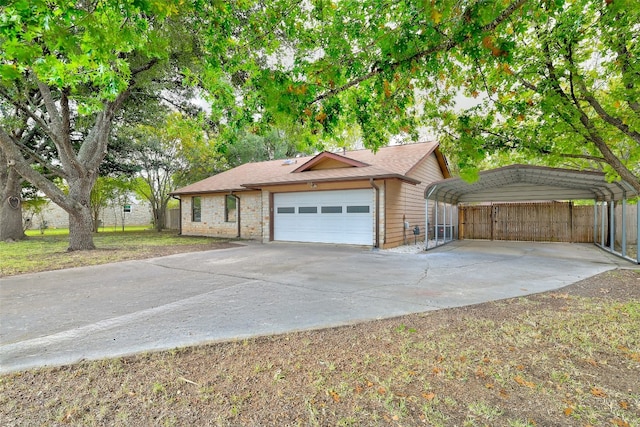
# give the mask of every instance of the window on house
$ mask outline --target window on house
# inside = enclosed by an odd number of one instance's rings
[[[277,209],[277,213],[280,214],[294,214],[295,212],[295,207],[278,207]]]
[[[321,213],[342,213],[342,206],[322,206],[321,209]]]
[[[313,214],[317,213],[317,207],[315,206],[311,207],[299,207],[298,210],[299,214],[306,214],[308,213]]]
[[[347,213],[368,213],[371,211],[370,210],[369,206],[347,206]]]
[[[192,199],[191,207],[192,213],[192,222],[200,222],[201,220],[201,197],[199,196],[193,196]]]
[[[225,222],[237,222],[237,200],[235,196],[231,195],[226,195],[225,200]]]

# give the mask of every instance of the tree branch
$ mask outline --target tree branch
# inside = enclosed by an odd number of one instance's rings
[[[60,116],[51,92],[50,88],[38,79],[34,77],[39,90],[41,95],[47,112],[49,116],[50,125],[51,129],[53,130],[52,135],[52,140],[58,145],[57,137],[61,134],[62,126],[62,119]],[[45,126],[48,128],[49,126]]]
[[[578,159],[582,159],[587,160],[599,162],[606,163],[606,159],[604,157],[591,155],[579,154],[559,153],[558,155],[561,157]]]
[[[137,68],[132,69],[131,72],[131,77],[132,75],[131,82],[135,81],[135,77],[139,74],[143,72],[148,70],[158,63],[159,63],[159,59],[157,58],[152,58],[150,61],[143,65]]]
[[[20,175],[46,194],[50,199],[68,212],[74,208],[68,201],[67,196],[56,185],[34,169],[31,165],[22,155],[20,150],[11,137],[1,126],[0,129],[0,146],[6,157],[9,167],[17,171]]]
[[[392,63],[388,64],[388,67],[393,70],[404,64],[410,63],[415,60],[421,59],[427,56],[432,55],[438,52],[446,52],[463,43],[469,40],[473,36],[470,34],[465,34],[461,40],[457,41],[453,37],[427,49],[418,52],[408,57]],[[374,64],[369,72],[348,82],[348,83],[317,96],[308,104],[313,104],[347,90],[381,73],[385,68],[378,65]],[[493,21],[479,29],[481,33],[490,32],[496,29],[502,23],[509,18],[512,14],[526,3],[527,0],[517,0],[512,3],[497,17]],[[463,16],[470,12],[471,5],[463,14]]]
[[[52,174],[63,179],[67,177],[63,170],[58,167],[54,167],[51,163],[41,156],[34,150],[27,146],[27,143],[33,139],[37,132],[36,127],[32,127],[26,135],[24,135],[24,127],[20,133],[22,137],[18,139],[16,138],[12,138],[14,142],[26,156],[36,163],[40,164],[44,168],[52,172]]]
[[[54,133],[48,123],[41,117],[33,112],[32,110],[22,103],[18,101],[8,93],[5,89],[0,86],[0,95],[5,99],[12,105],[30,117],[45,133],[53,141],[55,137]]]
[[[61,162],[67,171],[76,170],[80,175],[84,170],[84,168],[78,159],[71,143],[70,135],[71,123],[71,117],[67,89],[60,90],[60,112],[55,105],[51,106],[46,102],[45,103],[48,113],[50,117],[55,114],[57,123],[53,131],[57,134],[53,141],[59,153],[59,157]],[[50,88],[38,82],[41,93],[46,87],[46,93],[42,93],[44,98],[51,97]],[[49,108],[55,108],[54,112],[50,111]]]
[[[115,100],[103,103],[103,110],[98,113],[94,124],[78,152],[78,158],[85,167],[87,172],[93,174],[97,174],[99,167],[107,153],[108,139],[114,114],[118,111],[135,86],[135,77],[141,73],[148,70],[160,61],[156,58],[152,58],[149,62],[131,71],[132,75],[128,88],[117,96]]]
[[[623,76],[623,81],[625,75],[630,72],[629,56],[630,56],[626,46],[626,39],[620,35],[616,36],[619,40],[619,47],[617,53],[617,59],[621,66],[621,72]],[[640,77],[637,73],[633,73],[637,75],[632,75],[627,78],[626,89],[631,92],[635,86],[634,82],[638,80]],[[640,102],[636,99],[629,99],[628,103],[631,109],[640,117]]]
[[[623,133],[640,144],[640,133],[633,130],[620,119],[612,116],[606,111],[592,93],[590,92],[581,76],[577,72],[577,68],[573,60],[571,45],[569,44],[569,49],[565,58],[569,64],[571,90],[572,98],[576,106],[578,105],[578,101],[574,91],[574,80],[577,85],[583,97],[600,117],[606,122],[615,127]]]
[[[604,121],[615,127],[635,141],[640,145],[640,133],[633,130],[620,119],[612,116],[607,112],[592,94],[588,92],[585,84],[580,80],[578,83],[584,95],[584,98]]]

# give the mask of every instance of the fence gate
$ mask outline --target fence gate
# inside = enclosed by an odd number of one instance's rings
[[[593,206],[575,206],[570,202],[550,202],[546,203],[507,203],[473,206],[459,206],[459,239],[473,239],[527,241],[578,242],[593,242]]]

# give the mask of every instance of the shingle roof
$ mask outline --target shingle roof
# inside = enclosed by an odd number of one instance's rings
[[[308,156],[287,160],[275,160],[245,164],[176,190],[171,194],[190,194],[239,191],[273,185],[313,181],[317,182],[328,181],[343,181],[374,178],[398,178],[414,183],[419,182],[407,176],[416,165],[436,150],[439,145],[435,142],[419,143],[385,147],[379,149],[375,154],[369,150],[361,150],[349,151],[339,155],[365,164],[368,166],[330,169],[310,170],[299,172],[292,172],[316,156]]]

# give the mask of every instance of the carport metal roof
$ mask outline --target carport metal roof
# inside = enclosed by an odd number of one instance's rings
[[[460,178],[451,178],[431,183],[425,190],[425,198],[451,204],[467,202],[508,201],[576,200],[588,199],[600,201],[616,201],[638,196],[637,192],[626,181],[607,182],[604,173],[598,172],[563,169],[526,165],[511,165],[501,168],[479,172],[479,179],[475,182],[469,183]]]

